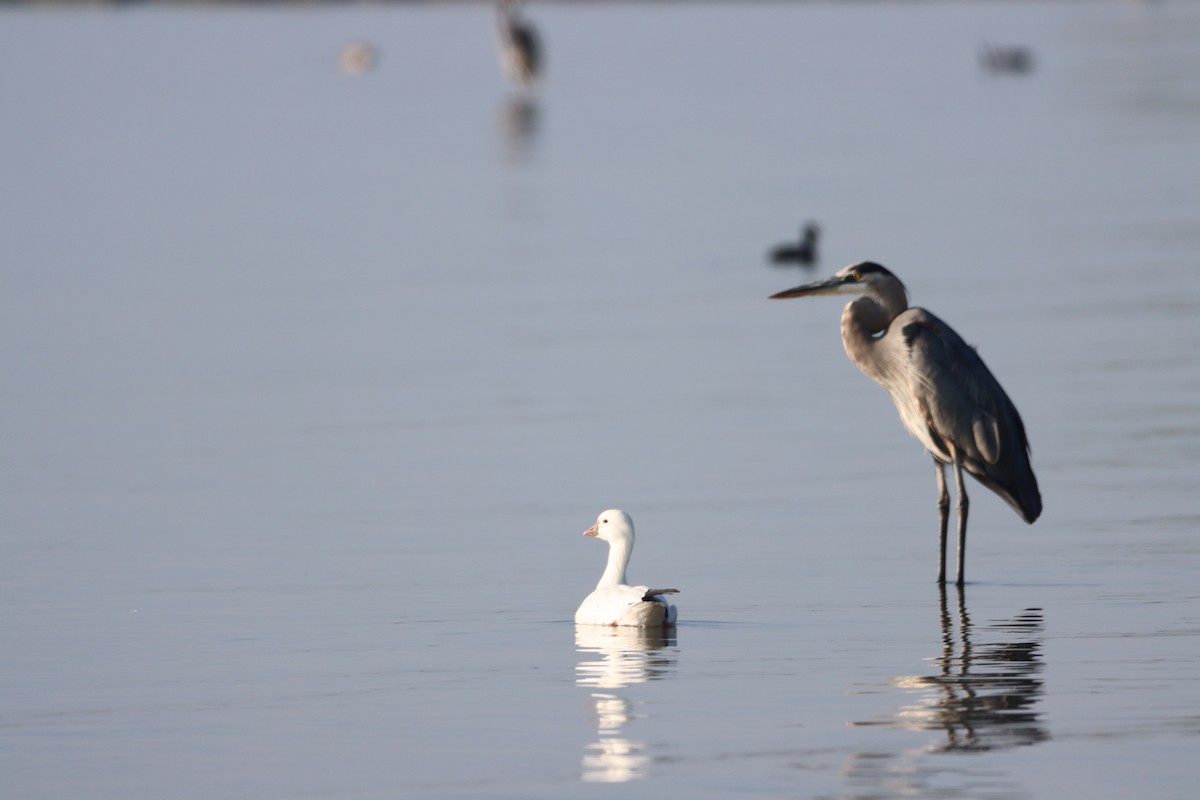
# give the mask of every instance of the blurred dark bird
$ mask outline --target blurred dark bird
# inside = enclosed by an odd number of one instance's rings
[[[816,223],[809,222],[802,229],[799,244],[783,244],[776,247],[770,252],[769,257],[772,262],[777,265],[798,264],[802,266],[814,266],[818,260],[817,245],[820,229]]]
[[[981,47],[979,57],[981,66],[985,69],[994,73],[1023,74],[1031,71],[1034,63],[1033,52],[1028,48],[1020,45],[998,46],[985,42]]]
[[[525,90],[532,90],[536,87],[543,65],[543,57],[541,41],[536,29],[521,13],[519,0],[497,0],[497,20],[501,67],[510,80]]]
[[[905,287],[893,273],[874,262],[864,262],[845,267],[827,279],[779,292],[772,299],[826,295],[858,295],[842,310],[841,329],[845,351],[858,368],[888,391],[907,430],[923,444],[935,460],[938,491],[939,531],[938,583],[945,583],[945,560],[950,500],[943,466],[952,465],[958,503],[958,551],[956,584],[964,583],[966,527],[969,503],[962,477],[964,469],[1007,502],[1028,523],[1033,523],[1043,510],[1039,488],[1029,460],[1029,447],[1022,420],[1016,408],[975,350],[947,324],[923,308],[909,306]]]

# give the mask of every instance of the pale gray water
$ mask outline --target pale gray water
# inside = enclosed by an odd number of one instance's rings
[[[0,794],[14,798],[768,797],[1181,798],[1195,794],[1200,715],[1200,5],[1133,1],[1056,3],[532,4],[548,48],[549,73],[532,119],[518,111],[499,75],[487,6],[7,10],[0,14],[0,548]],[[974,483],[967,594],[935,590],[934,470],[882,392],[847,362],[838,339],[839,302],[764,299],[815,274],[766,266],[763,253],[812,217],[824,226],[822,274],[869,257],[896,270],[913,295],[975,342],[1024,415],[1047,510],[1032,528]],[[681,626],[670,639],[574,630],[571,614],[601,572],[604,548],[578,534],[612,504],[639,523],[632,579],[680,587]],[[1026,77],[984,75],[976,62],[982,41],[1030,45],[1038,64]],[[378,46],[378,69],[355,78],[337,71],[338,49],[358,38]]]

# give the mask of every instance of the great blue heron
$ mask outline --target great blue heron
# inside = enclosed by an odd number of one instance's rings
[[[497,21],[501,62],[502,67],[512,80],[525,89],[535,88],[542,66],[542,48],[540,38],[535,27],[520,15],[518,0],[497,0]]]
[[[775,247],[770,253],[770,260],[776,264],[784,264],[795,263],[805,266],[813,266],[817,259],[817,241],[821,230],[817,224],[810,222],[803,227],[799,244],[785,244]]]
[[[894,274],[876,263],[864,262],[845,267],[828,279],[792,288],[770,296],[780,298],[841,294],[860,296],[845,306],[841,319],[841,333],[847,354],[863,373],[877,382],[890,394],[906,427],[934,457],[938,487],[939,537],[938,583],[945,583],[946,538],[950,503],[944,470],[946,463],[953,466],[957,498],[957,585],[963,585],[967,518],[969,502],[962,478],[962,468],[1008,502],[1027,523],[1033,523],[1041,513],[1043,503],[1029,459],[1029,448],[1022,420],[1012,402],[973,348],[942,320],[922,308],[908,307],[906,288]]]

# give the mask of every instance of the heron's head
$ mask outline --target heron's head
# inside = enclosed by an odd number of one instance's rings
[[[898,278],[886,268],[874,262],[861,262],[843,268],[829,278],[799,286],[771,295],[769,299],[780,299],[811,296],[840,295],[868,296],[876,299],[886,306],[893,306],[899,301],[901,310],[907,305],[907,292]]]
[[[601,513],[597,518],[595,524],[583,533],[584,536],[592,536],[612,544],[619,543],[625,543],[632,544],[634,537],[634,530],[632,521],[628,514],[618,509],[610,509]]]

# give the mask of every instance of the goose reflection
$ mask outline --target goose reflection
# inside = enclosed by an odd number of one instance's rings
[[[1042,663],[1043,614],[1040,608],[1028,608],[1009,619],[990,623],[976,630],[970,620],[963,591],[959,588],[956,607],[952,613],[947,601],[946,588],[940,588],[942,647],[940,655],[931,660],[937,665],[937,674],[894,677],[890,684],[917,694],[917,701],[901,707],[883,721],[851,723],[857,725],[887,725],[915,731],[941,731],[945,735],[926,749],[933,752],[997,750],[1035,744],[1047,738],[1036,706],[1043,693]]]
[[[625,782],[644,778],[653,759],[645,743],[627,737],[626,726],[645,714],[638,714],[634,703],[628,696],[613,690],[622,690],[638,684],[665,678],[673,673],[675,636],[673,630],[576,625],[576,650],[582,656],[576,667],[576,685],[591,690],[589,696],[595,712],[597,740],[585,746],[582,762],[582,780],[589,782]]]

